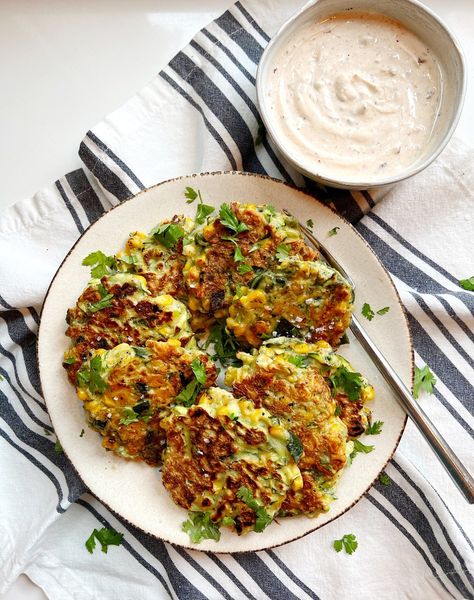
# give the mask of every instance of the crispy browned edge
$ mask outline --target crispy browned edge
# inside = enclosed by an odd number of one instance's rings
[[[293,185],[273,177],[244,171],[213,171],[180,176],[166,180],[148,188],[112,207],[91,224],[79,237],[65,256],[52,279],[45,295],[41,311],[36,350],[36,360],[41,384],[41,367],[38,355],[41,331],[41,319],[43,310],[56,277],[72,251],[83,236],[99,221],[116,208],[136,198],[154,188],[173,181],[195,177],[221,175],[235,175],[258,178],[275,182],[290,188],[318,203],[326,209],[332,212],[344,221],[363,242],[373,255],[387,275],[388,280],[394,291],[406,323],[411,356],[411,386],[413,385],[414,369],[414,351],[412,337],[405,310],[397,290],[381,261],[366,241],[349,221],[344,218],[331,207],[318,199],[308,194],[303,190]],[[263,545],[255,550],[249,551],[223,552],[216,550],[215,554],[242,554],[274,548],[293,542],[323,527],[343,515],[359,502],[368,492],[392,458],[399,444],[407,423],[408,415],[406,415],[404,423],[392,452],[385,464],[371,483],[355,501],[339,514],[323,524],[318,525],[315,518],[315,527],[304,534],[278,544]],[[210,552],[201,548],[197,545],[179,545],[166,539],[161,538],[138,527],[114,511],[89,489],[91,494],[101,502],[113,514],[127,523],[146,534],[176,546],[203,552]],[[73,468],[81,482],[85,484],[74,464],[70,461]],[[47,408],[47,400],[45,396],[44,398]]]

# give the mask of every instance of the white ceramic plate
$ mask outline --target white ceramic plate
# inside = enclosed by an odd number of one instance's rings
[[[140,463],[123,460],[103,450],[100,435],[86,427],[82,406],[62,367],[62,355],[70,343],[65,334],[65,315],[68,307],[73,306],[89,279],[89,270],[81,265],[82,258],[99,248],[107,254],[113,254],[121,248],[132,230],[148,231],[161,220],[180,213],[194,217],[196,207],[185,203],[184,188],[189,185],[200,190],[206,203],[217,206],[224,202],[236,201],[260,204],[271,203],[278,209],[287,208],[302,222],[312,218],[316,235],[333,252],[352,276],[357,286],[356,314],[360,313],[362,303],[367,302],[376,309],[389,305],[389,312],[363,324],[391,362],[407,386],[411,385],[412,369],[412,350],[408,326],[395,289],[387,273],[366,243],[353,228],[330,209],[302,192],[278,181],[256,175],[239,173],[214,173],[179,178],[159,184],[111,210],[90,227],[77,242],[60,267],[51,285],[44,304],[39,333],[38,356],[42,388],[55,431],[65,452],[86,485],[104,504],[143,531],[170,542],[199,550],[223,552],[254,551],[282,544],[303,536],[334,519],[354,505],[371,485],[394,452],[404,428],[406,417],[382,378],[353,338],[340,352],[375,385],[376,398],[372,405],[374,420],[384,421],[383,432],[365,441],[376,446],[372,453],[358,456],[342,476],[337,489],[338,499],[334,501],[329,512],[315,519],[300,517],[280,519],[260,534],[253,533],[240,537],[223,528],[220,542],[206,540],[195,547],[180,527],[187,516],[186,511],[175,505],[161,483],[159,470]],[[328,238],[328,231],[336,226],[340,228],[337,235]],[[80,433],[84,427],[87,431],[81,439]]]

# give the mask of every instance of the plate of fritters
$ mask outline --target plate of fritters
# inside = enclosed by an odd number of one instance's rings
[[[365,303],[379,311],[363,324],[408,386],[412,380],[412,349],[408,327],[396,290],[381,263],[354,228],[323,203],[280,181],[253,174],[229,172],[180,177],[154,186],[107,212],[82,235],[56,272],[44,304],[39,333],[38,356],[42,388],[56,434],[64,450],[87,487],[114,512],[145,532],[184,547],[215,552],[255,551],[283,544],[312,532],[350,509],[373,483],[395,451],[407,418],[371,361],[348,331],[352,313],[359,315]],[[298,223],[306,224],[343,264],[358,286],[355,299],[349,282],[327,264],[305,238]]]

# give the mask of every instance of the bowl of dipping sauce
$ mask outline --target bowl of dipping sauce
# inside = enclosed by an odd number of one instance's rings
[[[459,119],[465,93],[466,77],[462,52],[456,40],[437,16],[415,0],[320,0],[308,6],[287,21],[269,43],[260,61],[257,74],[257,100],[263,122],[281,155],[301,173],[325,184],[341,188],[364,189],[390,184],[411,176],[425,168],[438,156],[449,140]]]

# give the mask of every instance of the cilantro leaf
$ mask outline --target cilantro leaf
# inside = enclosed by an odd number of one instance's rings
[[[303,455],[303,446],[301,441],[299,437],[294,433],[290,430],[289,432],[290,436],[290,440],[288,441],[287,446],[289,452],[297,464]]]
[[[78,372],[76,377],[79,387],[88,387],[92,394],[96,392],[100,394],[104,392],[107,387],[107,383],[101,376],[102,364],[101,357],[98,355],[91,359],[89,365],[89,369],[87,366],[83,366]]]
[[[390,485],[391,484],[391,480],[389,476],[384,472],[382,472],[379,476],[379,480],[382,485],[386,487]]]
[[[204,204],[201,202],[198,206],[195,221],[197,225],[199,225],[203,224],[208,216],[214,211],[214,207],[209,205]]]
[[[204,539],[211,539],[217,541],[220,539],[220,533],[218,525],[211,520],[210,513],[206,512],[200,512],[188,511],[188,520],[182,523],[182,530],[187,533],[193,543],[199,543]]]
[[[198,192],[188,185],[185,189],[185,191],[184,196],[188,199],[187,202],[188,204],[194,202],[194,201],[198,196]]]
[[[268,514],[263,505],[260,504],[254,497],[250,490],[245,486],[241,486],[237,492],[237,497],[243,501],[247,506],[255,512],[257,518],[255,523],[254,530],[256,532],[261,532],[272,522],[272,517]]]
[[[83,259],[82,265],[87,266],[91,266],[91,277],[99,279],[106,275],[114,272],[117,268],[115,256],[106,256],[101,250],[93,252]]]
[[[354,553],[358,546],[358,543],[355,534],[345,534],[342,538],[338,540],[334,540],[333,545],[336,552],[340,552],[344,546],[345,552],[350,555]]]
[[[199,358],[195,358],[191,364],[191,368],[198,383],[202,385],[206,383],[207,376],[204,364],[203,364]]]
[[[75,364],[75,358],[73,357],[68,357],[63,360],[63,364],[69,364],[67,365],[74,364]]]
[[[365,433],[368,435],[377,435],[381,433],[384,422],[382,421],[375,421],[375,422],[367,426]]]
[[[458,283],[460,287],[466,290],[470,291],[474,291],[474,276],[473,276],[466,279],[461,280],[460,279]]]
[[[92,554],[96,546],[96,539],[101,544],[101,548],[102,552],[107,553],[108,549],[108,546],[114,545],[117,546],[121,545],[124,535],[112,529],[106,528],[99,529],[101,530],[94,529],[92,533],[86,541],[85,545],[88,551]]]
[[[49,429],[43,428],[43,431],[46,436],[50,436],[52,435],[51,431],[47,430]]]
[[[281,262],[288,258],[290,250],[289,246],[285,244],[280,244],[277,246],[276,253],[276,257],[279,262]]]
[[[61,454],[64,452],[61,444],[59,440],[56,440],[54,447],[54,452],[57,454]]]
[[[328,237],[331,237],[337,235],[338,231],[341,228],[337,226],[328,231]]]
[[[239,221],[229,204],[225,203],[221,205],[219,213],[219,219],[222,224],[223,225],[234,232],[236,235],[243,232],[248,230],[248,226],[244,223]]]
[[[350,456],[352,460],[358,453],[362,453],[366,454],[370,453],[374,450],[375,446],[366,445],[362,443],[359,439],[355,439],[353,440],[354,446],[354,448]]]
[[[245,259],[242,253],[242,251],[239,245],[237,244],[235,244],[235,248],[234,255],[233,260],[234,258],[234,262],[241,262],[245,261]]]
[[[197,380],[193,379],[191,382],[186,385],[176,397],[174,401],[181,403],[185,406],[191,406],[195,401],[200,391],[200,386]]]
[[[150,235],[154,237],[154,239],[160,243],[168,249],[173,248],[176,244],[185,234],[183,228],[175,223],[165,223],[160,225],[159,225],[150,231]]]
[[[390,309],[389,305],[376,311],[378,315],[383,315],[387,313]]]
[[[252,267],[246,263],[242,263],[237,266],[237,271],[239,274],[243,274],[254,271],[253,270]]]
[[[138,422],[139,418],[138,420],[139,415],[135,412],[133,408],[129,406],[125,406],[122,410],[122,417],[119,422],[120,424],[127,425],[134,422]]]
[[[234,365],[238,366],[242,363],[236,358],[236,353],[239,349],[237,341],[231,332],[230,333],[226,326],[225,321],[218,321],[211,329],[210,333],[204,344],[204,349],[208,348],[210,344],[213,344],[215,353],[213,359],[219,359],[223,366]]]
[[[365,317],[370,321],[374,318],[375,314],[373,310],[369,304],[368,303],[364,303],[361,312],[361,314]]]
[[[308,219],[306,222],[306,226],[311,229],[314,227],[314,223],[312,219]]]
[[[425,390],[429,394],[433,394],[433,388],[437,381],[435,377],[426,364],[421,370],[415,364],[415,373],[413,389],[413,395],[416,400],[418,398],[421,390]]]
[[[364,384],[364,381],[360,373],[349,371],[346,367],[342,366],[337,368],[333,375],[329,377],[335,392],[342,390],[348,397],[352,401],[356,401],[360,396],[360,392]]]
[[[94,313],[98,311],[108,307],[111,306],[114,295],[112,294],[106,294],[106,295],[102,297],[102,299],[94,303],[89,304],[88,308],[87,306],[87,311],[90,313]]]

